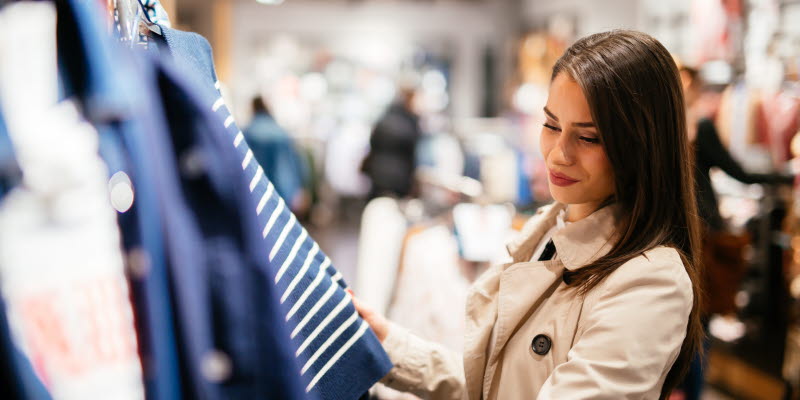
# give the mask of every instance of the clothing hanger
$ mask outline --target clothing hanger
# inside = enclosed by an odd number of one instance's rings
[[[114,0],[114,9],[116,13],[120,38],[121,41],[129,43],[132,47],[136,42],[136,40],[138,33],[138,27],[139,13],[141,12],[141,8],[131,0]]]
[[[148,31],[160,35],[162,34],[160,26],[152,21],[145,9],[144,5],[141,0],[115,0],[115,7],[117,14],[119,25],[119,29],[121,41],[129,43],[132,46],[139,42],[138,37],[140,33],[140,27],[142,23],[146,26]]]
[[[148,29],[150,31],[158,35],[162,35],[162,31],[160,26],[151,19],[150,16],[141,0],[137,0],[142,14],[144,17],[142,20],[140,17],[140,22],[144,24]]]

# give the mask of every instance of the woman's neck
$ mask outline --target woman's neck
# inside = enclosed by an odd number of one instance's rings
[[[593,203],[573,204],[568,205],[566,212],[566,222],[576,222],[581,220],[589,216],[599,209],[601,203]]]

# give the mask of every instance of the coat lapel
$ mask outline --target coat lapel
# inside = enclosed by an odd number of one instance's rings
[[[521,248],[523,252],[529,247],[531,252],[542,235],[552,226],[555,215],[563,208],[557,204],[549,207],[543,207],[523,228],[519,237],[529,239],[509,244],[509,252],[512,256],[513,262],[494,266],[484,273],[473,285],[468,295],[467,302],[464,365],[468,398],[474,400],[480,400],[486,374],[487,359],[496,358],[497,345],[493,346],[492,354],[487,354],[493,328],[498,318],[498,309],[506,310],[505,306],[499,307],[500,303],[505,304],[510,302],[515,309],[519,307],[511,295],[501,300],[501,285],[508,286],[505,272],[515,269],[521,260],[515,256]],[[502,316],[503,326],[508,326],[508,316],[505,311]],[[495,342],[497,343],[501,335],[497,334]],[[504,335],[502,343],[507,341],[508,337]],[[542,264],[544,263],[520,263],[522,264]]]
[[[479,400],[481,391],[487,355],[486,350],[490,340],[492,327],[497,317],[497,299],[496,295],[499,290],[499,285],[501,273],[510,264],[496,265],[490,269],[479,278],[469,292],[466,305],[467,309],[466,317],[464,365],[468,399]]]
[[[468,296],[464,364],[468,398],[472,400],[488,398],[497,365],[506,344],[516,330],[560,284],[562,274],[565,268],[573,270],[585,265],[607,253],[613,244],[615,206],[606,207],[586,218],[562,229],[552,237],[558,253],[557,260],[530,262],[533,252],[545,233],[555,224],[557,214],[567,206],[556,203],[541,209],[523,228],[516,240],[509,243],[507,247],[513,262],[492,267],[474,284]],[[493,329],[496,329],[494,342],[490,343]]]
[[[541,262],[529,262],[514,264],[501,274],[498,298],[495,341],[492,346],[485,372],[483,389],[484,399],[488,397],[498,360],[508,341],[519,325],[529,317],[532,311],[536,310],[543,301],[550,296],[560,283],[563,266],[558,260]]]

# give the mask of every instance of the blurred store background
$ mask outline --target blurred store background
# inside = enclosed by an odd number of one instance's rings
[[[682,65],[693,69],[697,92],[692,115],[713,120],[722,145],[748,173],[797,174],[800,139],[797,135],[800,104],[800,2],[788,0],[610,0],[600,1],[486,0],[178,0],[165,3],[176,27],[201,33],[210,40],[224,93],[240,127],[255,121],[245,136],[255,149],[264,141],[264,151],[255,155],[264,164],[276,163],[273,181],[289,180],[284,195],[359,295],[382,311],[426,337],[460,348],[463,323],[460,318],[468,283],[502,253],[504,240],[539,206],[550,201],[537,146],[551,67],[566,47],[580,36],[615,28],[639,29],[660,39]],[[710,348],[703,398],[778,399],[800,389],[800,201],[790,185],[741,183],[715,167],[710,173],[722,221],[718,239],[706,246],[715,261],[708,268],[712,313],[709,317]],[[254,98],[261,98],[266,107],[254,112]],[[696,398],[691,388],[676,398]]]
[[[746,173],[788,177],[800,170],[800,0],[558,0],[163,0],[173,27],[200,33],[210,41],[225,100],[268,177],[362,299],[423,336],[460,349],[463,339],[462,303],[471,280],[503,253],[503,244],[536,208],[550,201],[537,145],[552,64],[573,41],[587,34],[617,28],[641,29],[662,41],[693,80],[692,122],[712,121],[723,148]],[[784,178],[758,183],[721,165],[710,172],[721,222],[707,242],[709,353],[702,399],[779,399],[800,393],[800,186]],[[675,399],[693,399],[698,391],[689,387]],[[382,398],[404,398],[385,389]]]

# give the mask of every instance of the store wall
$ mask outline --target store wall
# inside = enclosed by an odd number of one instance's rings
[[[514,17],[520,0],[495,0],[483,2],[402,2],[398,1],[360,2],[332,0],[291,0],[279,6],[269,6],[250,1],[237,1],[234,6],[231,39],[231,80],[229,84],[235,105],[247,105],[247,98],[255,92],[250,77],[255,76],[253,57],[259,43],[281,34],[301,36],[310,40],[322,40],[334,37],[392,37],[430,44],[442,48],[451,55],[453,69],[451,79],[451,109],[453,117],[472,117],[480,115],[484,105],[483,71],[483,58],[487,47],[491,47],[497,61],[495,82],[502,82],[513,67],[511,44],[516,36],[518,24]]]
[[[549,18],[557,13],[573,19],[576,27],[576,33],[578,37],[606,30],[620,28],[636,29],[638,25],[640,0],[610,0],[596,1],[574,0],[525,0],[523,12],[526,21],[529,26],[545,26]]]
[[[606,0],[590,2],[574,0],[549,1],[545,0],[524,0],[524,15],[525,25],[529,28],[547,28],[550,20],[556,15],[568,18],[574,25],[576,38],[599,32],[614,29],[635,29],[649,34],[661,41],[668,50],[685,61],[692,63],[693,33],[689,18],[691,0]]]

